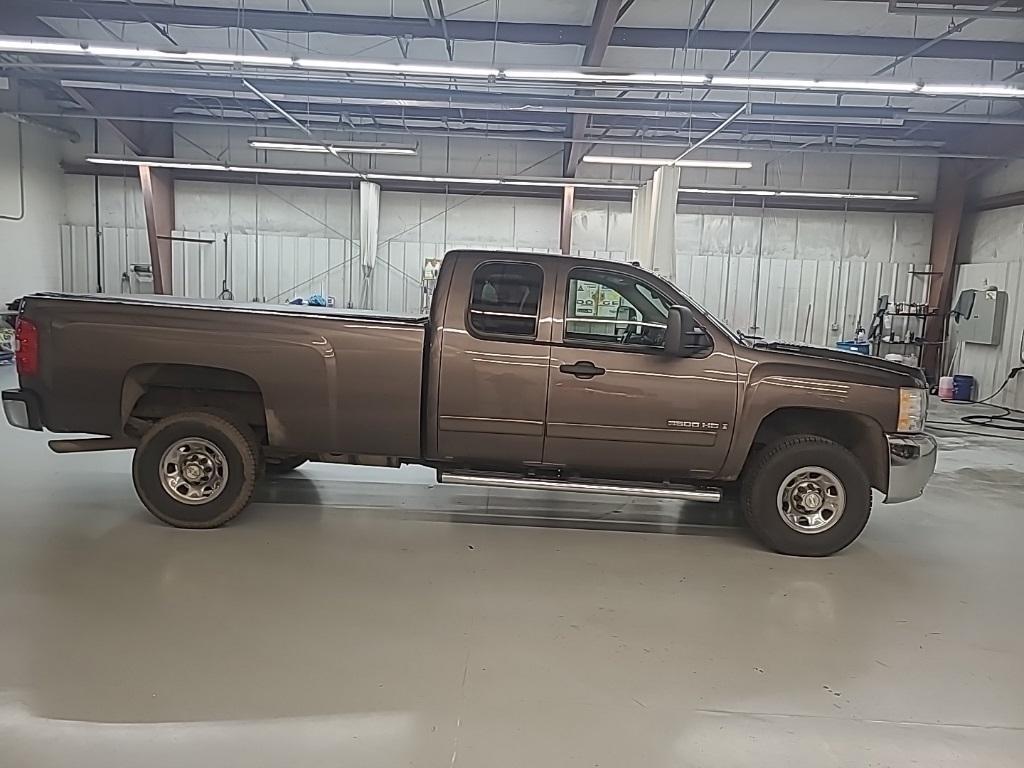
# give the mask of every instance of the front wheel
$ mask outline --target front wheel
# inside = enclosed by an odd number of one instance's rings
[[[825,438],[811,435],[800,435],[781,439],[760,452],[744,474],[741,495],[741,503],[747,522],[761,541],[774,550],[784,554],[804,556],[823,556],[832,554],[846,547],[858,537],[868,521],[872,502],[870,482],[856,457],[843,446]]]
[[[132,469],[134,485],[141,501],[154,516],[172,526],[183,528],[215,528],[237,516],[247,505],[253,493],[257,472],[257,450],[254,437],[248,427],[216,414],[194,411],[163,418],[146,433],[134,456]]]

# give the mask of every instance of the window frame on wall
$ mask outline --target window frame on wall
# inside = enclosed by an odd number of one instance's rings
[[[470,277],[469,294],[465,318],[466,329],[471,336],[480,339],[527,343],[537,342],[540,325],[541,306],[545,287],[545,270],[537,263],[502,259],[483,261],[475,266]],[[517,313],[483,309],[478,305],[476,287],[479,274],[484,270],[497,266],[508,268],[521,269],[524,273],[533,272],[537,278],[533,298],[535,310],[533,314],[522,312]],[[480,328],[474,321],[474,314],[495,317],[504,316],[517,319],[532,319],[532,330],[529,334],[521,333],[496,331]],[[528,295],[523,301],[532,297]]]

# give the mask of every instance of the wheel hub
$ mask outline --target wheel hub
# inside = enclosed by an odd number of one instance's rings
[[[814,534],[830,529],[839,521],[845,509],[846,501],[845,488],[837,476],[829,470],[817,466],[798,469],[788,475],[781,484],[777,497],[777,506],[781,517],[789,527],[801,533]]]
[[[166,492],[176,501],[191,505],[205,504],[218,497],[225,487],[228,475],[228,467],[225,455],[214,443],[201,438],[187,438],[176,441],[164,452],[159,469],[161,484]]]

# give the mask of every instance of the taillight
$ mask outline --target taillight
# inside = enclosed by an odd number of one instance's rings
[[[37,375],[39,367],[39,345],[38,328],[32,321],[19,317],[15,324],[15,335],[16,363],[18,374],[22,376],[32,376]]]

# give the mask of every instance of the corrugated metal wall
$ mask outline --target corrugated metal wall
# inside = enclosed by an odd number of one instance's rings
[[[971,343],[960,346],[956,340],[955,324],[951,323],[954,360],[954,372],[972,375],[977,379],[976,399],[988,397],[1002,384],[1011,369],[1020,365],[1024,335],[1024,206],[980,213],[966,227],[959,256],[966,262],[959,266],[953,298],[954,302],[960,291],[995,286],[1008,293],[1008,304],[1004,335],[999,345],[990,346]],[[993,402],[1024,409],[1024,376],[1008,383],[1006,388]]]
[[[827,344],[852,336],[858,325],[868,326],[878,295],[887,294],[895,301],[925,301],[926,281],[910,277],[915,265],[927,263],[928,217],[885,215],[858,219],[836,214],[809,218],[681,212],[677,218],[677,282],[685,292],[736,329],[768,337]],[[250,234],[182,231],[174,234],[193,240],[174,242],[173,290],[176,295],[209,298],[229,295],[237,300],[279,302],[316,293],[334,296],[339,306],[357,306],[361,288],[357,244],[345,239],[278,234]],[[423,304],[422,277],[426,259],[440,259],[448,249],[480,247],[472,242],[429,243],[393,240],[382,243],[373,277],[373,308],[401,312],[419,312]],[[150,263],[144,230],[105,227],[102,232],[102,287],[107,293],[151,291],[131,276],[130,265]],[[65,224],[62,229],[62,260],[66,290],[96,291],[95,228]],[[625,261],[625,250],[584,250],[578,255]]]

